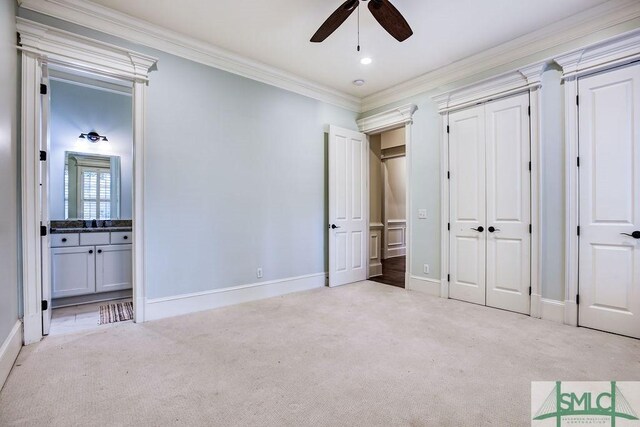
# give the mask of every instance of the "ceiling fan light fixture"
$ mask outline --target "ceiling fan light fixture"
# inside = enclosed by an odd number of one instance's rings
[[[352,82],[355,86],[363,86],[365,84],[365,80],[361,79],[357,79]]]
[[[361,64],[364,65],[368,65],[372,63],[372,59],[369,57],[363,57],[360,61]]]

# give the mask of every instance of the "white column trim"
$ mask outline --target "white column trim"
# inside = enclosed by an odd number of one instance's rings
[[[41,63],[36,54],[29,52],[24,52],[22,56],[21,135],[21,164],[22,262],[24,343],[29,344],[39,341],[42,336],[42,291],[40,278],[41,274],[40,202],[39,195],[39,154],[42,129],[40,125],[41,104],[39,91],[42,72]]]
[[[562,67],[564,84],[565,108],[565,140],[566,146],[565,169],[566,196],[565,215],[566,230],[565,241],[565,284],[564,323],[571,325],[578,326],[578,307],[577,303],[579,266],[578,260],[579,250],[579,239],[577,235],[579,204],[578,186],[579,182],[577,159],[579,155],[578,110],[577,97],[579,92],[578,85],[579,78],[586,75],[620,66],[640,60],[640,30],[634,30],[623,34],[556,57],[555,61]]]
[[[24,343],[29,344],[39,341],[42,337],[41,276],[40,213],[39,192],[40,142],[43,137],[39,122],[42,112],[40,86],[43,63],[55,63],[65,67],[129,81],[133,83],[134,136],[134,215],[134,267],[133,290],[136,307],[136,321],[144,321],[144,311],[140,307],[145,295],[144,266],[143,182],[144,128],[144,96],[149,70],[157,62],[155,58],[112,45],[94,40],[20,18],[16,18],[20,42],[19,48],[22,52],[22,113],[21,117],[22,171],[22,217],[24,328]]]

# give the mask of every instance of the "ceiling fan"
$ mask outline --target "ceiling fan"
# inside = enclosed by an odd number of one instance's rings
[[[389,0],[369,0],[368,4],[368,8],[374,17],[378,22],[388,33],[401,42],[412,36],[413,32],[406,20],[398,10],[391,4]],[[310,41],[316,43],[322,42],[338,28],[359,6],[360,0],[347,0],[330,15],[313,36]]]

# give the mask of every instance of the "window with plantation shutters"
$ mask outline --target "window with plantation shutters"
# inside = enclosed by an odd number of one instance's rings
[[[110,169],[94,167],[79,167],[80,192],[81,208],[80,217],[83,219],[107,219],[111,218],[111,174]]]

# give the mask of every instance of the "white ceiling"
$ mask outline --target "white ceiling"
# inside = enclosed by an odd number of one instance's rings
[[[357,11],[322,44],[309,43],[309,39],[321,24],[344,0],[181,0],[178,7],[176,0],[91,0],[97,3],[146,21],[215,45],[222,48],[361,98],[541,28],[607,1],[603,0],[391,0],[406,18],[415,34],[404,43],[399,43],[384,31],[374,19],[363,2],[360,8],[360,35],[362,51],[356,52]],[[366,67],[358,62],[362,56],[370,56],[374,62]],[[361,78],[366,80],[365,86],[357,87],[350,82]]]

